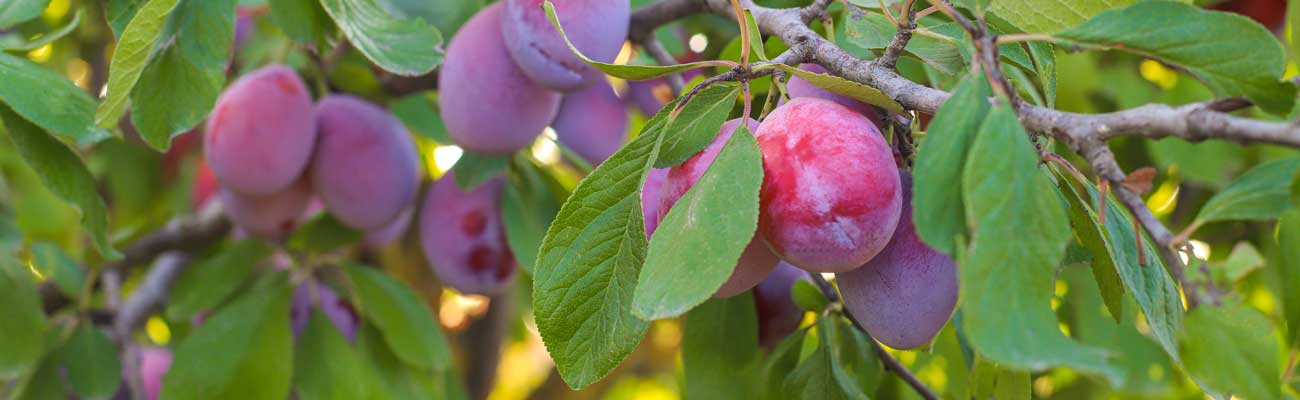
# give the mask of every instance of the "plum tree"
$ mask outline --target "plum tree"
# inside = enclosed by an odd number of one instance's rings
[[[311,98],[304,83],[291,68],[281,65],[270,65],[246,75],[235,82],[219,97],[206,125],[204,152],[210,167],[224,188],[249,196],[264,196],[281,191],[295,182],[307,167],[317,136],[316,122]]]
[[[791,294],[791,289],[797,280],[808,280],[807,273],[785,262],[779,262],[772,272],[753,289],[753,294],[757,313],[759,342],[763,347],[772,348],[798,328],[804,316],[804,311],[794,301]]]
[[[501,27],[510,54],[526,74],[541,85],[557,90],[570,91],[595,83],[602,75],[599,70],[589,66],[572,53],[541,7],[543,0],[504,0],[505,12]],[[603,62],[613,62],[621,49],[629,28],[630,4],[628,0],[553,0],[554,7],[568,38],[578,50],[591,59]]]
[[[816,98],[796,98],[773,111],[758,127],[758,142],[763,155],[764,180],[760,195],[759,231],[775,252],[789,263],[813,272],[843,272],[859,267],[882,250],[896,228],[901,206],[898,174],[890,148],[875,125],[861,115],[838,103]]]
[[[594,165],[601,163],[619,149],[626,139],[626,133],[628,125],[628,110],[607,82],[601,80],[585,88],[565,95],[557,115],[551,125],[555,130],[558,142],[571,149],[588,162]]]
[[[672,207],[703,175],[735,131],[740,127],[742,120],[738,118],[725,122],[714,140],[703,150],[680,164],[669,169],[666,179],[660,192],[659,209],[655,217],[659,219],[657,226]],[[714,297],[730,297],[741,293],[755,286],[773,270],[779,260],[762,241],[756,231],[754,236],[743,251],[731,275],[715,293]],[[756,131],[759,124],[756,120],[750,119],[744,122],[751,135]]]
[[[279,192],[264,196],[252,196],[244,195],[222,187],[217,192],[225,213],[235,225],[251,235],[270,240],[280,240],[296,226],[312,198],[310,181],[304,178]]]
[[[317,108],[319,135],[314,156],[309,169],[313,187],[330,212],[344,224],[360,230],[380,229],[395,219],[411,204],[418,192],[421,170],[420,158],[413,142],[403,125],[386,110],[363,100],[345,95],[330,95],[320,101]]]
[[[880,116],[876,109],[870,105],[847,96],[831,92],[813,85],[809,82],[792,74],[786,88],[791,98],[798,98],[809,97],[830,100],[843,105],[865,116],[874,123],[880,122]],[[823,74],[828,72],[822,66],[810,63],[800,64],[800,70]]]
[[[928,343],[943,327],[954,311],[958,297],[958,276],[953,259],[929,247],[917,236],[912,217],[910,176],[904,173],[901,180],[903,191],[903,208],[897,228],[887,246],[875,257],[860,268],[836,275],[845,306],[874,337],[890,347],[898,349],[913,349]]]
[[[444,284],[465,293],[490,295],[499,293],[507,288],[518,266],[507,244],[500,208],[501,197],[504,187],[504,178],[497,177],[468,192],[463,191],[455,182],[454,173],[449,172],[433,184],[426,194],[420,215],[419,223],[421,246],[428,261]]]
[[[142,347],[139,352],[139,374],[145,399],[150,400],[157,400],[161,392],[163,379],[164,376],[170,367],[172,362],[172,355],[170,351],[165,348],[149,347]]]
[[[652,168],[649,172],[642,188],[641,197],[645,228],[648,238],[652,235],[657,228],[660,220],[659,214],[660,210],[659,202],[660,194],[667,178],[669,168]]]
[[[451,40],[439,76],[439,108],[449,135],[454,142],[464,148],[481,153],[499,154],[510,153],[528,146],[554,118],[559,106],[560,94],[540,86],[527,77],[508,54],[501,30],[503,3],[497,3],[485,8],[469,20]]]
[[[332,289],[325,285],[310,280],[297,286],[294,290],[290,311],[290,319],[295,338],[299,336],[306,326],[313,308],[318,308],[331,322],[334,327],[345,337],[350,341],[354,341],[361,322],[359,316],[352,304],[345,298],[341,297]],[[312,301],[312,293],[314,289],[317,301]]]

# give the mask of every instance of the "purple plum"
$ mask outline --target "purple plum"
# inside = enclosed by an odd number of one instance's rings
[[[490,295],[498,294],[509,287],[517,268],[515,260],[506,240],[500,205],[505,182],[501,177],[495,178],[467,193],[458,186],[451,171],[433,184],[426,194],[419,219],[420,239],[426,258],[441,280],[449,286],[463,293]]]
[[[602,162],[617,151],[627,139],[628,113],[626,107],[616,95],[612,87],[606,81],[602,80],[586,88],[565,95],[557,115],[551,126],[555,129],[559,143],[571,149],[594,166]]]
[[[317,137],[317,130],[311,97],[304,83],[291,68],[281,65],[271,65],[257,70],[237,80],[219,97],[206,125],[204,153],[210,167],[223,187],[247,196],[264,196],[279,192],[291,185],[300,177],[307,166]]]
[[[560,94],[542,87],[530,80],[508,55],[501,31],[503,3],[497,3],[483,9],[466,23],[450,41],[439,77],[439,108],[449,136],[457,145],[472,151],[489,154],[502,154],[511,153],[529,146],[553,119],[559,107]]]
[[[412,139],[400,121],[386,110],[358,98],[345,95],[330,95],[320,101],[317,108],[319,135],[310,170],[313,186],[331,214],[344,224],[359,230],[379,229],[394,221],[413,201],[418,191],[421,172],[420,158]]]
[[[594,83],[602,77],[601,72],[585,63],[573,53],[548,18],[542,6],[544,0],[503,0],[505,9],[501,27],[509,53],[526,74],[541,85],[557,90],[571,91]],[[591,59],[605,63],[613,62],[621,49],[628,33],[630,17],[630,4],[628,0],[552,0],[557,16],[568,38],[578,50]]]
[[[895,349],[913,349],[926,344],[941,330],[953,313],[958,299],[958,276],[954,260],[930,247],[917,237],[912,218],[910,176],[903,172],[901,180],[903,189],[903,207],[900,221],[892,238],[882,252],[860,268],[844,273],[837,274],[837,281],[846,307],[873,336],[881,342]]]
[[[235,225],[251,235],[269,240],[280,240],[297,226],[312,197],[311,185],[307,179],[300,179],[297,183],[277,193],[265,196],[248,196],[223,188],[218,189],[218,195],[225,213]]]
[[[766,348],[773,348],[787,336],[797,330],[804,317],[804,310],[793,301],[791,290],[797,280],[809,280],[806,272],[785,262],[780,262],[770,274],[753,289],[754,297],[758,318],[758,335],[760,344]]]
[[[299,336],[307,324],[313,306],[318,307],[340,333],[350,341],[354,341],[361,322],[359,315],[351,303],[345,298],[341,297],[332,289],[328,286],[311,281],[307,281],[297,286],[294,290],[290,312],[290,318],[295,338]],[[313,304],[311,297],[312,286],[316,289],[317,302]]]

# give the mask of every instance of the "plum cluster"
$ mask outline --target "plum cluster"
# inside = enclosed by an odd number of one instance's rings
[[[774,110],[763,122],[743,121],[755,136],[763,157],[764,180],[760,192],[760,212],[757,232],[742,254],[730,277],[713,296],[726,298],[753,288],[760,319],[760,340],[768,347],[796,329],[803,313],[792,302],[789,291],[794,282],[810,273],[836,273],[846,308],[882,343],[898,349],[912,349],[927,344],[951,316],[957,301],[956,265],[950,257],[934,250],[918,238],[912,222],[910,176],[898,169],[891,146],[885,141],[878,124],[880,114],[869,105],[818,88],[794,76],[788,86],[791,99]],[[648,235],[653,233],[669,210],[703,174],[742,121],[728,121],[711,144],[685,162],[670,169],[652,171],[642,192]],[[823,74],[821,67],[807,63],[802,69]]]
[[[439,107],[449,135],[457,145],[470,151],[488,154],[507,154],[529,147],[548,125],[555,130],[558,141],[590,163],[597,164],[612,155],[624,142],[628,121],[627,109],[600,72],[575,56],[544,14],[541,0],[505,0],[486,7],[468,21],[450,41],[439,77]],[[552,2],[570,41],[587,56],[602,62],[612,62],[621,49],[629,27],[630,6],[627,0],[559,0]]]
[[[393,225],[404,226],[419,187],[421,172],[419,155],[412,140],[402,124],[385,109],[355,97],[331,94],[314,103],[304,83],[292,69],[281,65],[271,65],[245,75],[231,85],[220,97],[205,127],[204,146],[205,164],[216,181],[216,195],[230,219],[248,235],[274,240],[280,239],[295,227],[313,202],[317,201],[342,223],[352,228],[374,234],[383,233]],[[202,179],[208,172],[200,168],[198,185],[210,185],[212,181]]]

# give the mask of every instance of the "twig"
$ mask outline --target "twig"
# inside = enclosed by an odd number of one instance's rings
[[[886,48],[881,56],[874,61],[875,64],[886,69],[894,69],[898,60],[911,38],[913,30],[917,27],[916,21],[917,13],[913,6],[914,0],[906,0],[903,4],[903,11],[905,15],[905,21],[897,25],[897,30],[895,35],[891,42]]]
[[[180,252],[171,252],[161,255],[130,297],[121,307],[115,318],[113,326],[115,335],[126,354],[122,359],[124,372],[127,374],[126,381],[133,398],[144,398],[143,384],[141,380],[139,365],[139,353],[131,343],[131,335],[145,320],[148,316],[162,305],[166,298],[168,290],[189,262],[189,256]]]
[[[1001,45],[1011,43],[1037,41],[1046,41],[1048,42],[1056,40],[1053,36],[1045,34],[1017,33],[1015,34],[1010,34],[1000,35],[996,37],[996,44]]]
[[[665,66],[678,64],[677,61],[662,44],[651,36],[637,43],[653,58],[660,64]],[[680,95],[684,87],[684,80],[681,74],[677,73],[673,73],[666,76],[668,82],[674,97]]]
[[[189,263],[190,256],[182,252],[169,252],[159,257],[155,263],[132,294],[121,307],[114,324],[114,328],[124,340],[137,328],[142,324],[148,316],[164,303],[171,285]]]
[[[887,370],[893,373],[909,385],[918,395],[927,400],[938,400],[939,398],[934,392],[923,383],[909,370],[890,354],[873,337],[870,342]],[[812,281],[831,302],[841,302],[838,294],[832,285],[819,274],[810,272],[808,274]],[[871,335],[856,319],[847,308],[841,307],[841,312],[852,324],[857,329]]]
[[[188,217],[175,220],[162,229],[139,239],[123,251],[123,258],[103,266],[104,270],[122,269],[147,263],[162,253],[175,250],[190,251],[201,249],[223,238],[231,228],[231,224],[224,216],[219,207],[207,207],[198,217]]]

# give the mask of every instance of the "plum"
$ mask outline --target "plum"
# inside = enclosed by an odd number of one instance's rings
[[[586,88],[566,94],[563,99],[559,111],[551,125],[554,129],[559,143],[571,149],[594,166],[602,162],[617,151],[626,140],[628,124],[628,111],[607,81],[602,80]]]
[[[656,227],[668,213],[671,208],[702,176],[740,125],[742,119],[734,119],[724,123],[714,140],[703,150],[679,165],[672,167],[669,171],[660,193],[659,210],[656,214]],[[779,261],[756,233],[743,251],[729,279],[715,292],[714,297],[730,297],[741,293],[755,286],[769,274]],[[756,120],[750,119],[745,124],[752,135],[760,124]]]
[[[553,119],[559,107],[560,94],[537,85],[523,73],[510,57],[501,34],[502,4],[498,3],[487,7],[470,19],[450,41],[439,77],[440,92],[439,106],[448,134],[455,143],[468,150],[489,154],[506,154],[528,147]]]
[[[194,210],[200,210],[217,191],[218,187],[217,179],[209,167],[205,160],[200,159],[196,167],[194,179],[191,192],[191,204]]]
[[[225,213],[235,225],[251,235],[270,240],[279,240],[293,230],[298,224],[312,197],[311,185],[307,179],[300,179],[297,183],[277,193],[265,196],[248,196],[223,188],[217,192]]]
[[[320,101],[316,112],[319,129],[318,140],[310,169],[312,184],[330,213],[347,226],[361,230],[379,229],[393,221],[411,204],[418,192],[421,170],[420,158],[412,139],[400,121],[386,110],[363,100],[348,95],[330,95]]]
[[[903,206],[900,220],[892,238],[882,252],[860,268],[837,275],[837,282],[846,307],[872,336],[888,346],[898,349],[913,349],[928,343],[943,327],[954,311],[958,298],[958,277],[954,260],[928,246],[917,236],[912,218],[910,177],[903,172],[901,180],[903,191]]]
[[[139,362],[140,377],[144,394],[144,398],[148,400],[157,400],[161,392],[164,374],[168,371],[172,363],[172,355],[170,351],[165,348],[146,347],[141,349],[139,353]]]
[[[790,97],[795,98],[809,97],[830,100],[843,105],[865,116],[874,124],[879,125],[880,116],[876,109],[870,105],[850,97],[834,93],[816,86],[792,74],[787,85],[787,90]],[[828,71],[816,64],[806,63],[800,65],[800,69],[815,73],[824,74]]]
[[[650,238],[658,226],[660,219],[659,213],[660,211],[659,200],[661,192],[668,175],[669,168],[652,168],[649,172],[642,188],[641,196],[645,230],[647,234],[647,238]]]
[[[307,167],[317,136],[316,121],[310,96],[304,83],[291,68],[281,65],[271,65],[257,70],[237,80],[219,97],[206,125],[204,153],[207,161],[224,188],[249,196],[264,196],[281,191],[295,182]]]
[[[840,104],[827,100],[806,97],[793,99],[775,110],[761,123],[758,132],[758,143],[763,155],[764,180],[760,196],[759,232],[775,252],[789,263],[812,272],[844,272],[861,266],[882,250],[895,230],[901,210],[900,183],[892,152],[876,127],[863,116]]]
[[[797,330],[804,317],[804,311],[794,301],[791,294],[792,286],[799,280],[809,280],[807,273],[785,262],[779,262],[772,272],[753,289],[753,294],[757,312],[759,341],[762,346],[769,349],[774,347],[787,336]]]
[[[372,247],[381,247],[400,239],[407,230],[413,217],[413,207],[405,210],[395,219],[382,227],[365,231],[364,238],[366,244]]]
[[[547,17],[542,6],[544,0],[503,0],[505,7],[501,27],[509,53],[524,72],[539,84],[556,90],[571,91],[594,83],[602,77],[601,72],[585,63],[573,53]],[[630,18],[630,4],[628,0],[553,0],[554,7],[567,36],[576,48],[592,60],[610,63],[617,57],[627,36]]]
[[[455,183],[454,172],[449,172],[432,185],[426,194],[419,220],[420,240],[426,258],[441,280],[449,286],[463,293],[495,295],[508,288],[517,268],[515,260],[506,240],[500,208],[501,197],[505,182],[502,177],[494,178],[467,193]]]
[[[351,303],[345,298],[341,297],[332,289],[325,285],[310,280],[297,286],[294,290],[290,312],[290,318],[295,338],[299,336],[306,326],[313,307],[319,308],[341,334],[350,341],[354,341],[361,322],[360,317]],[[311,291],[314,286],[316,293],[317,301],[314,305],[311,298]]]

